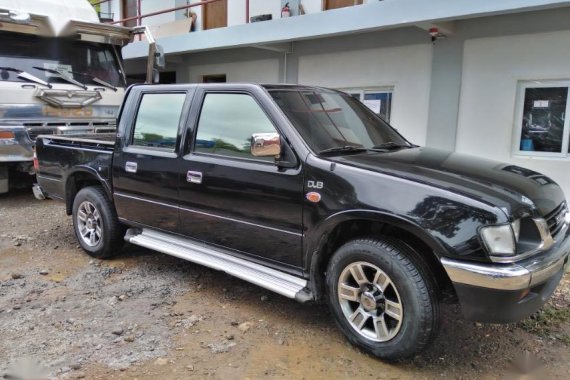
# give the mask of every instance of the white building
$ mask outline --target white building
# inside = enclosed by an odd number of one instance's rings
[[[570,1],[524,0],[300,0],[306,15],[297,15],[299,0],[289,1],[293,17],[281,18],[283,0],[218,0],[192,8],[197,16],[197,32],[190,32],[190,22],[184,10],[143,18],[141,23],[151,25],[167,55],[167,71],[176,82],[237,81],[301,83],[342,89],[359,97],[383,116],[406,137],[414,143],[505,161],[543,173],[560,183],[570,197],[569,111],[570,63]],[[128,61],[127,72],[143,74],[146,46],[141,42],[125,48],[123,54]],[[115,20],[136,14],[136,0],[112,0],[100,6],[114,13]],[[141,0],[141,15],[171,7],[184,6],[187,0]],[[273,20],[247,23],[247,17],[269,14]],[[437,28],[437,39],[432,43],[430,28]],[[325,8],[365,3],[332,10]]]

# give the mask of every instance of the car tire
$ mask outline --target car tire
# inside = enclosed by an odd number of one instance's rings
[[[337,324],[350,342],[367,352],[379,358],[392,361],[406,359],[422,351],[436,337],[439,327],[439,305],[436,292],[436,281],[428,267],[415,251],[401,241],[387,237],[379,239],[360,239],[351,241],[343,245],[335,252],[328,265],[326,279],[329,304]]]
[[[125,227],[119,221],[114,206],[108,198],[102,187],[98,186],[90,186],[82,189],[78,192],[74,200],[72,214],[75,233],[79,243],[86,253],[95,258],[104,259],[115,256],[120,250],[124,244]]]

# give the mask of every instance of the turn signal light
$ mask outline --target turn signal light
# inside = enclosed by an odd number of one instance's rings
[[[525,291],[524,289],[520,295],[519,300],[521,300],[527,296],[530,292],[530,289],[525,289]]]
[[[36,172],[40,171],[39,170],[39,161],[37,157],[36,151],[34,146],[33,161],[33,166]]]
[[[319,193],[315,192],[310,192],[306,194],[306,199],[310,201],[311,202],[316,203],[320,202],[321,198],[321,196]]]
[[[9,131],[0,131],[0,139],[13,139],[15,138],[15,134],[13,132]]]

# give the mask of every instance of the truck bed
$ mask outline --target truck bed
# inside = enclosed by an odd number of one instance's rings
[[[47,197],[65,200],[66,186],[70,186],[69,181],[75,181],[81,178],[82,173],[91,173],[110,191],[110,184],[109,180],[116,135],[117,134],[93,134],[66,136],[62,135],[40,135],[36,140],[36,152],[39,163],[39,168],[37,172],[37,180]],[[72,211],[68,208],[68,212]]]

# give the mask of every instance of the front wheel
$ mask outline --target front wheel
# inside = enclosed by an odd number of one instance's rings
[[[362,239],[350,241],[337,250],[329,263],[327,273],[327,285],[329,304],[338,325],[349,341],[375,356],[389,360],[395,360],[407,358],[423,350],[436,336],[439,323],[439,306],[436,295],[434,278],[427,267],[408,246],[396,240],[387,239]]]
[[[102,259],[111,257],[117,254],[124,244],[123,240],[125,229],[120,223],[113,205],[109,200],[101,187],[97,186],[90,186],[82,189],[78,192],[74,200],[73,207],[73,222],[76,236],[80,245],[90,256]]]

